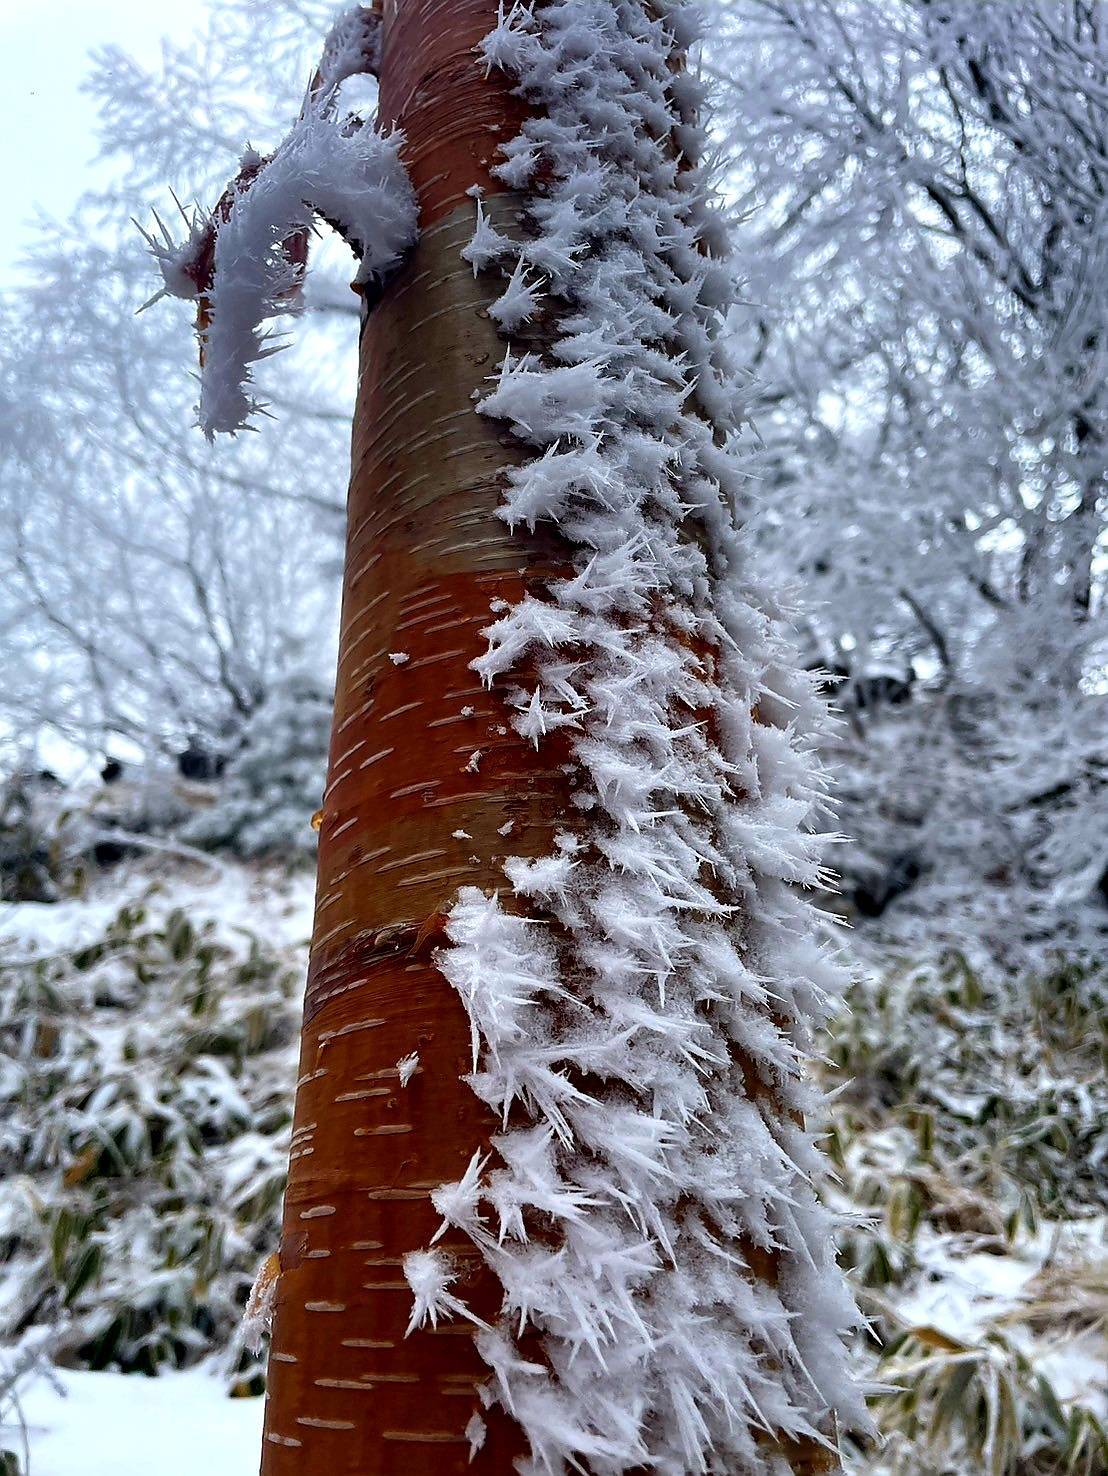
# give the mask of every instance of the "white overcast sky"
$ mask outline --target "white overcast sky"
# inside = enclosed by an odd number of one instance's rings
[[[202,0],[0,0],[0,145],[3,161],[0,194],[0,284],[12,281],[18,257],[31,238],[29,226],[37,206],[56,216],[64,216],[84,189],[96,150],[95,113],[92,101],[80,89],[90,48],[107,43],[119,44],[142,60],[155,61],[163,34],[181,40],[194,30],[206,7]]]

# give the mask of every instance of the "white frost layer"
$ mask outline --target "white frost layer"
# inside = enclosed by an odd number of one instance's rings
[[[504,281],[492,313],[509,332],[543,311],[558,327],[546,355],[510,352],[480,411],[505,420],[536,455],[509,475],[502,515],[510,524],[553,521],[578,550],[576,573],[497,615],[476,668],[487,682],[535,669],[538,680],[511,688],[515,728],[538,745],[557,726],[573,729],[576,820],[545,861],[510,860],[501,897],[465,890],[451,913],[440,965],[469,1012],[474,1048],[473,1088],[504,1122],[492,1156],[432,1197],[446,1224],[470,1237],[503,1285],[503,1316],[477,1342],[493,1373],[489,1393],[519,1420],[532,1446],[527,1473],[763,1473],[775,1469],[761,1432],[813,1437],[833,1419],[864,1427],[865,1410],[846,1373],[842,1337],[859,1319],[834,1259],[830,1219],[811,1186],[824,1169],[811,1132],[798,1124],[820,1110],[800,1066],[839,976],[815,942],[815,915],[801,892],[821,876],[820,848],[810,832],[825,797],[813,746],[823,711],[780,636],[782,614],[751,568],[734,509],[747,491],[727,447],[743,414],[717,330],[736,294],[696,124],[702,89],[677,56],[696,35],[695,13],[668,0],[551,0],[533,11],[516,3],[485,42],[486,61],[511,75],[537,112],[505,151],[504,180],[525,191],[533,234],[515,243],[493,231],[480,206],[467,261]],[[428,1313],[445,1291],[426,1267],[421,1296]],[[515,1342],[530,1327],[541,1334],[541,1362]]]

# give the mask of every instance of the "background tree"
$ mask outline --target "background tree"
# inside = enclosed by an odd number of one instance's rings
[[[274,7],[265,38],[269,89],[244,101],[242,86],[253,30],[244,7],[214,7],[195,46],[168,47],[154,76],[115,50],[99,58],[90,83],[102,106],[106,177],[69,223],[46,222],[26,283],[7,309],[0,413],[3,417],[4,517],[0,525],[1,603],[14,675],[0,694],[0,738],[11,764],[27,761],[29,751],[101,763],[107,749],[135,761],[182,749],[192,734],[227,753],[302,639],[318,652],[320,681],[329,681],[337,610],[332,588],[342,535],[342,497],[317,490],[342,487],[353,392],[357,303],[347,286],[349,251],[337,241],[319,253],[297,348],[269,368],[269,385],[283,417],[271,436],[206,448],[193,434],[193,370],[179,352],[180,328],[167,313],[134,314],[151,295],[148,256],[130,218],[175,185],[183,198],[213,194],[249,136],[273,136],[298,106],[313,24],[325,28],[329,7]]]
[[[765,440],[761,471],[771,489],[761,534],[811,594],[810,656],[839,676],[839,701],[854,717],[842,825],[862,844],[844,863],[871,898],[907,860],[935,885],[917,896],[930,944],[956,943],[960,931],[1015,960],[1038,941],[1095,943],[1107,919],[1096,887],[1105,867],[1105,391],[1101,365],[1108,308],[1104,280],[1107,115],[1102,82],[1108,41],[1103,6],[1067,0],[1031,4],[738,0],[717,12],[727,35],[716,44],[737,202],[746,223],[743,256],[754,312],[736,320],[736,333],[760,381],[753,413]]]

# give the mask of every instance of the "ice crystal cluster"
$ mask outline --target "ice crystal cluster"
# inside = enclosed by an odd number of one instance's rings
[[[487,65],[510,74],[535,113],[505,150],[498,174],[525,198],[523,240],[508,240],[479,205],[468,261],[504,280],[491,314],[511,333],[539,314],[554,330],[541,352],[512,345],[480,413],[504,420],[535,454],[510,472],[501,516],[511,525],[553,522],[577,550],[575,573],[496,615],[476,670],[510,690],[515,728],[538,745],[556,727],[573,730],[576,810],[547,858],[509,860],[501,894],[465,889],[451,912],[440,965],[467,1008],[474,1041],[473,1089],[503,1120],[491,1153],[433,1196],[444,1225],[469,1236],[503,1285],[502,1317],[475,1335],[492,1374],[485,1393],[518,1420],[530,1442],[529,1473],[768,1473],[788,1468],[773,1444],[866,1423],[840,1341],[858,1316],[834,1260],[830,1219],[812,1188],[822,1160],[804,1121],[819,1110],[800,1063],[838,985],[802,891],[820,877],[820,847],[809,830],[824,800],[813,744],[821,709],[779,635],[781,613],[750,571],[735,510],[745,491],[728,446],[740,423],[739,399],[716,334],[735,289],[697,121],[703,86],[683,65],[698,19],[685,5],[634,0],[552,0],[510,10],[483,44]],[[456,1308],[449,1260],[418,1253],[409,1269],[419,1322]],[[511,687],[524,657],[536,680]]]

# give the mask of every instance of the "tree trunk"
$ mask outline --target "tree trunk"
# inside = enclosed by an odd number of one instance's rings
[[[513,205],[487,170],[498,144],[517,133],[523,110],[497,76],[487,78],[472,48],[496,24],[495,0],[408,0],[385,8],[379,118],[406,130],[404,158],[421,200],[421,242],[364,321],[355,419],[336,704],[321,828],[316,906],[270,1362],[262,1471],[267,1476],[509,1471],[522,1446],[513,1423],[491,1416],[485,1445],[471,1466],[465,1428],[477,1406],[473,1388],[487,1374],[464,1324],[406,1333],[412,1295],[400,1269],[403,1253],[427,1246],[439,1224],[428,1191],[462,1176],[476,1145],[486,1144],[497,1123],[462,1078],[472,1067],[469,1026],[459,998],[431,962],[446,908],[461,884],[502,887],[505,856],[545,854],[566,815],[565,744],[551,740],[538,752],[506,725],[501,697],[482,688],[469,663],[483,651],[491,601],[517,602],[532,582],[559,572],[566,556],[553,536],[512,534],[496,516],[504,467],[519,456],[506,432],[474,413],[473,397],[504,356],[483,287],[460,254],[473,234],[476,206],[466,190],[480,183],[489,214],[512,221]],[[497,1294],[468,1242],[448,1236],[444,1246],[473,1270],[466,1296],[476,1311],[495,1315]],[[416,1052],[420,1061],[407,1085],[401,1085],[396,1063]]]
[[[464,1471],[506,1476],[526,1449],[519,1428],[499,1406],[484,1411],[475,1391],[490,1376],[466,1321],[407,1331],[413,1302],[402,1258],[427,1247],[441,1224],[430,1193],[459,1179],[500,1126],[464,1079],[472,1066],[470,1022],[456,992],[434,965],[448,911],[462,885],[502,890],[507,857],[541,858],[555,851],[555,833],[574,828],[569,776],[573,752],[563,727],[532,748],[508,723],[507,687],[531,687],[526,666],[484,690],[470,664],[485,652],[490,612],[547,592],[548,582],[573,572],[572,551],[554,532],[512,533],[497,515],[506,469],[523,459],[518,442],[473,407],[503,358],[504,345],[486,311],[504,281],[476,276],[460,255],[475,231],[475,184],[488,217],[505,235],[520,235],[520,205],[490,174],[498,144],[516,136],[526,113],[499,72],[488,75],[473,49],[498,21],[496,0],[406,0],[386,5],[380,68],[380,121],[405,130],[404,158],[421,202],[421,239],[408,264],[388,285],[365,319],[355,420],[336,707],[320,833],[319,878],[271,1347],[262,1476],[435,1476]],[[495,1323],[503,1290],[468,1237],[453,1229],[438,1244],[451,1255],[471,1313]],[[735,1051],[727,1064],[740,1091],[771,1121],[795,1117],[757,1062]],[[764,1430],[752,1438],[798,1474],[834,1470],[838,1464],[817,1443],[780,1441]],[[755,1282],[778,1286],[780,1255],[735,1237],[732,1256]],[[488,1428],[473,1457],[468,1429],[478,1411]],[[537,1334],[528,1334],[525,1355],[545,1359]],[[715,714],[690,714],[709,727]],[[714,651],[697,653],[714,670]]]

